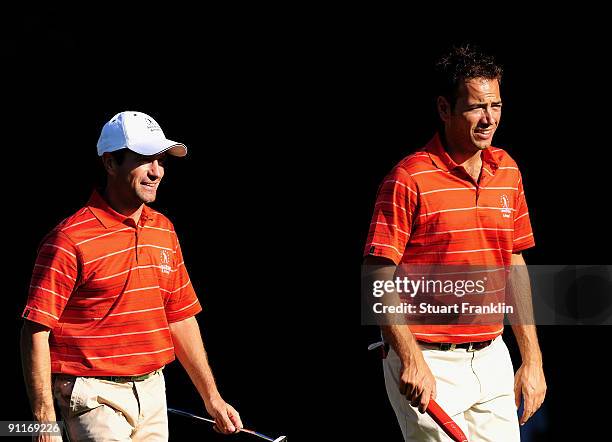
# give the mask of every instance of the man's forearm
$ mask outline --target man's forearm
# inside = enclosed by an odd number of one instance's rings
[[[386,326],[381,326],[382,333],[385,340],[394,349],[401,361],[405,364],[410,363],[416,352],[421,352],[420,348],[414,336],[407,325],[388,325]]]
[[[177,357],[182,365],[185,369],[204,402],[207,402],[220,397],[212,372],[208,362],[198,324],[194,316],[182,321],[170,324],[170,329]]]
[[[48,341],[49,335],[49,330],[37,324],[26,321],[22,327],[20,340],[22,364],[24,378],[32,412],[34,417],[38,421],[55,421],[56,419],[53,401],[51,382],[51,367],[49,345]]]
[[[511,318],[513,332],[517,341],[523,363],[542,363],[542,357],[537,337],[532,300],[531,288],[528,271],[523,257],[519,254],[512,254],[512,264],[510,276],[508,283],[508,294],[511,302],[515,306],[516,312]]]
[[[517,341],[523,363],[531,363],[542,364],[542,356],[537,337],[536,329],[535,325],[531,325],[513,324],[512,329]]]
[[[401,361],[406,365],[412,361],[415,354],[421,351],[414,337],[407,324],[394,324],[395,321],[391,318],[387,322],[383,316],[380,326],[385,341],[395,350]],[[396,271],[396,266],[389,260],[369,256],[364,261],[364,268],[362,284],[366,299],[371,299],[371,291],[374,281],[392,281]],[[401,300],[398,294],[394,291],[388,291],[385,295],[385,303],[388,305],[399,305]]]

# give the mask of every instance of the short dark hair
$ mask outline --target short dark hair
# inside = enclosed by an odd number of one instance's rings
[[[124,162],[126,154],[127,154],[128,148],[121,148],[123,149],[116,150],[112,152],[110,152],[110,154],[118,165],[120,165]]]
[[[100,156],[99,166],[97,169],[96,174],[94,180],[97,186],[104,188],[107,182],[107,173],[103,162]],[[128,148],[124,148],[109,153],[115,161],[119,166],[124,163]]]
[[[482,52],[478,47],[468,44],[458,46],[454,46],[436,62],[436,78],[437,94],[446,98],[449,102],[452,110],[456,102],[458,87],[463,81],[477,78],[496,79],[501,83],[503,68],[493,57]]]

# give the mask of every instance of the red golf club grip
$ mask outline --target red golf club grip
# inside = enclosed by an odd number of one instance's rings
[[[434,400],[430,400],[426,411],[429,415],[444,431],[454,442],[468,442],[468,439],[460,428],[448,415]]]

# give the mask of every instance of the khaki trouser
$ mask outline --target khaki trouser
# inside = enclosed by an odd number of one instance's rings
[[[71,442],[89,441],[93,442],[104,441],[140,441],[155,442],[168,440],[168,424],[164,377],[161,370],[145,380],[119,383],[90,377],[77,377],[66,375],[56,375],[53,384],[53,391],[61,412]]]
[[[468,352],[464,349],[445,351],[422,348],[424,357],[436,380],[437,394],[436,401],[461,428],[470,442],[516,442],[520,440],[517,412],[514,396],[514,373],[508,350],[500,335],[490,346],[478,351]],[[401,363],[396,353],[391,349],[383,364],[387,392],[401,428],[405,441],[434,441],[445,442],[451,440],[428,415],[419,413],[398,390],[399,374]]]

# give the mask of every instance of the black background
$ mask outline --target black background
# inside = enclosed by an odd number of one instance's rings
[[[537,247],[525,254],[531,264],[607,264],[609,260],[609,101],[605,30],[589,22],[587,31],[528,15],[510,24],[455,26],[432,22],[420,29],[417,16],[398,24],[341,12],[333,15],[292,10],[152,12],[130,16],[52,9],[18,13],[4,18],[5,89],[3,186],[5,231],[9,240],[3,257],[7,297],[6,344],[9,355],[7,395],[15,406],[3,412],[2,420],[24,420],[30,417],[17,354],[20,317],[38,242],[50,228],[84,204],[95,182],[98,163],[95,146],[101,126],[118,111],[139,110],[154,116],[169,137],[189,146],[188,158],[171,161],[154,207],[169,216],[176,225],[190,275],[205,310],[198,317],[212,366],[224,399],[236,406],[247,426],[272,435],[287,434],[296,440],[401,440],[398,426],[386,398],[379,359],[365,350],[378,331],[359,325],[359,265],[378,183],[396,162],[428,140],[436,129],[429,70],[437,55],[453,43],[472,41],[496,55],[506,68],[502,88],[505,115],[494,145],[506,148],[521,166]],[[607,327],[540,327],[539,331],[549,389],[546,403],[549,426],[540,440],[564,439],[573,430],[586,437],[603,434],[604,411],[589,407],[610,395],[604,360],[612,333]],[[168,405],[205,414],[196,393],[177,362],[166,369]],[[191,435],[223,440],[206,425],[170,416],[171,440],[184,440]],[[519,360],[510,330],[505,335],[517,364]],[[232,436],[234,440],[252,440],[250,435]]]

